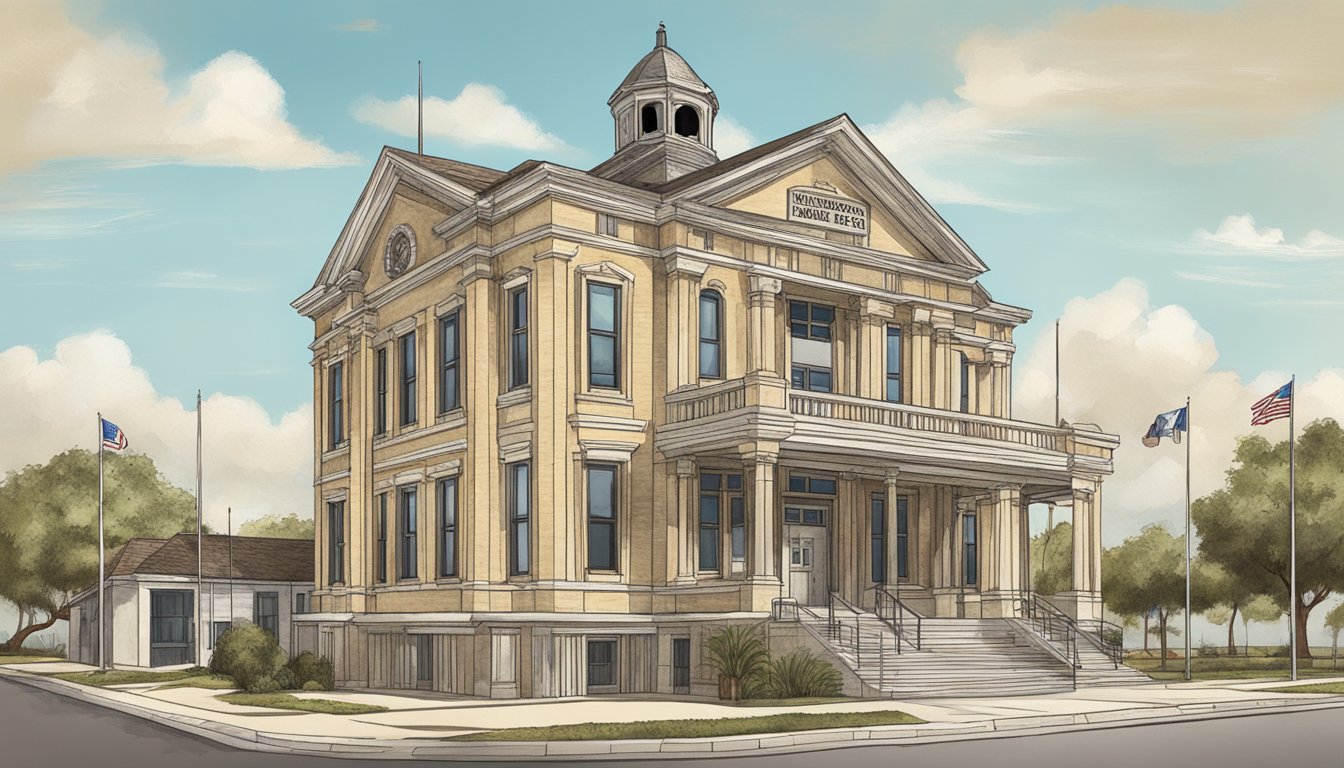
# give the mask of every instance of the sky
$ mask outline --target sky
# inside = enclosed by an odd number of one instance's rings
[[[1184,451],[1140,448],[1138,438],[1156,413],[1192,400],[1195,495],[1219,488],[1250,403],[1297,374],[1302,418],[1344,417],[1344,378],[1335,331],[1344,324],[1344,79],[1343,4],[1328,2],[1059,3],[812,3],[790,2],[571,3],[255,2],[0,2],[0,221],[0,399],[0,429],[26,439],[0,443],[0,473],[43,460],[71,445],[93,446],[94,411],[102,409],[179,484],[191,487],[194,393],[205,397],[207,521],[309,511],[311,500],[311,325],[288,305],[312,283],[385,144],[413,149],[416,60],[425,68],[426,152],[503,169],[533,158],[589,169],[613,151],[607,99],[665,21],[670,42],[715,90],[721,106],[715,133],[721,158],[843,112],[849,114],[992,269],[982,280],[997,300],[1033,309],[1036,317],[1016,334],[1015,416],[1038,421],[1053,418],[1053,321],[1061,319],[1062,416],[1122,435],[1116,474],[1106,485],[1104,541],[1111,546],[1151,523],[1181,524]],[[1278,441],[1287,433],[1280,423],[1259,432]]]

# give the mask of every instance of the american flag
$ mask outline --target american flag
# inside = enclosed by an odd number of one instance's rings
[[[102,433],[102,443],[103,447],[113,450],[120,451],[126,449],[129,444],[128,440],[124,432],[115,424],[105,419],[101,419]]]
[[[1251,426],[1263,425],[1273,421],[1290,415],[1293,391],[1293,383],[1289,382],[1271,394],[1256,402],[1251,408],[1252,417]]]

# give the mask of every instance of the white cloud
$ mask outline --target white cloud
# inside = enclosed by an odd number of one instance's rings
[[[468,146],[496,146],[529,151],[559,150],[565,147],[564,142],[541,128],[535,121],[507,102],[504,92],[488,84],[468,83],[455,98],[448,100],[436,96],[424,99],[424,133],[426,137],[437,137]],[[367,97],[354,106],[353,115],[358,120],[402,136],[417,136],[417,105],[415,96],[407,95],[393,101]]]
[[[1197,249],[1216,252],[1260,256],[1288,260],[1306,260],[1344,256],[1344,239],[1334,237],[1316,229],[1311,230],[1295,241],[1289,241],[1282,229],[1274,227],[1257,227],[1252,214],[1226,216],[1213,233],[1203,228],[1197,229],[1192,238],[1193,244]]]
[[[21,408],[0,408],[0,433],[14,437],[0,442],[0,473],[47,461],[52,456],[73,447],[96,449],[96,410],[123,428],[132,444],[130,450],[150,456],[169,482],[195,492],[195,406],[160,394],[145,371],[133,364],[130,348],[116,336],[102,331],[66,338],[57,344],[53,356],[45,359],[30,347],[17,346],[0,352],[0,401],[24,404]],[[260,405],[249,398],[211,393],[203,405],[203,481],[206,523],[219,530],[224,528],[227,508],[233,506],[235,524],[266,514],[311,514],[312,414],[306,406],[284,415],[276,423]]]
[[[1115,456],[1115,474],[1104,483],[1104,539],[1108,546],[1136,533],[1146,523],[1165,522],[1175,530],[1183,525],[1185,448],[1165,441],[1160,448],[1144,448],[1139,441],[1157,413],[1183,406],[1187,395],[1192,399],[1192,486],[1196,498],[1221,487],[1239,436],[1254,432],[1274,441],[1287,439],[1285,422],[1253,429],[1249,426],[1250,405],[1289,379],[1289,373],[1266,371],[1247,383],[1236,373],[1216,368],[1219,353],[1213,337],[1181,306],[1152,307],[1145,284],[1127,278],[1099,294],[1069,301],[1061,319],[1061,414],[1066,421],[1099,424],[1103,430],[1120,435],[1122,443]],[[1015,384],[1016,417],[1045,422],[1053,419],[1054,334],[1046,334],[1024,353]],[[1344,369],[1333,367],[1299,381],[1298,424],[1327,416],[1344,422]]]
[[[384,31],[378,19],[367,18],[353,20],[345,24],[337,25],[335,28],[341,31],[364,33],[370,33]]]
[[[246,281],[232,280],[211,272],[187,270],[172,272],[163,275],[154,282],[153,286],[158,288],[226,291],[237,292],[248,292],[257,290],[257,283]]]
[[[714,144],[717,155],[723,160],[757,146],[758,139],[747,129],[726,113],[719,113],[714,122]]]
[[[95,36],[72,23],[56,3],[19,3],[0,30],[0,93],[7,94],[0,118],[0,173],[52,159],[88,156],[140,163],[176,163],[279,169],[341,165],[357,161],[354,155],[337,153],[318,140],[305,137],[287,119],[283,89],[257,60],[236,50],[223,53],[187,78],[185,89],[175,93],[164,78],[164,59],[155,46],[119,35]]]

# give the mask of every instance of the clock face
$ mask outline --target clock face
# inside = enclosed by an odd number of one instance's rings
[[[385,268],[388,276],[393,279],[405,272],[411,265],[413,257],[413,246],[409,236],[403,232],[397,232],[388,243]]]

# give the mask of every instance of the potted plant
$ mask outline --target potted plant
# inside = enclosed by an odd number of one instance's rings
[[[707,646],[710,662],[718,670],[719,698],[736,702],[740,700],[744,683],[763,671],[769,662],[769,653],[755,628],[738,625],[723,628],[708,639]]]

